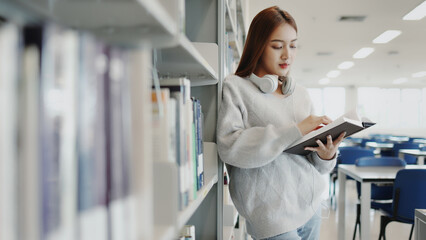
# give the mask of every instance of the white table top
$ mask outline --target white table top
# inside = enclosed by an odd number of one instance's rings
[[[402,169],[426,169],[426,165],[407,165],[404,167],[385,166],[375,167],[360,167],[350,164],[339,164],[338,168],[342,172],[360,182],[393,182],[395,178],[398,171]]]
[[[371,141],[372,142],[367,142],[366,145],[367,147],[376,148],[382,148],[389,149],[393,148],[394,144],[392,143],[382,143]]]
[[[426,209],[415,209],[415,216],[421,219],[426,222]]]
[[[416,156],[426,156],[426,151],[421,151],[417,149],[402,149],[398,152],[411,155]]]

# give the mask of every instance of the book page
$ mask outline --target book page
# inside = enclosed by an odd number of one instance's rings
[[[345,122],[349,122],[355,125],[361,126],[362,127],[363,126],[359,116],[357,113],[356,109],[355,109],[346,113],[338,118],[332,122],[316,130],[311,131],[300,139],[293,143],[290,147],[296,145],[316,136],[333,128]]]
[[[355,108],[351,110],[346,113],[339,118],[344,118],[351,119],[357,121],[361,121],[361,118],[359,116],[356,108]]]

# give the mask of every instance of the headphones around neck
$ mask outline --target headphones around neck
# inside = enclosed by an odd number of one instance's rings
[[[272,75],[268,74],[263,76],[264,77],[259,77],[252,73],[249,78],[263,93],[272,93],[277,90],[278,85],[278,81],[282,81],[282,93],[285,95],[291,95],[293,92],[295,88],[295,84],[292,78],[291,77],[283,76]]]

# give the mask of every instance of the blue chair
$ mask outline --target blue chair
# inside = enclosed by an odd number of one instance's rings
[[[339,154],[338,154],[336,166],[330,174],[330,186],[332,183],[333,187],[333,191],[331,194],[331,185],[329,188],[329,194],[331,202],[332,203],[335,196],[335,183],[337,179],[337,169],[339,164],[355,164],[355,160],[358,158],[371,156],[373,158],[374,154],[373,150],[363,148],[359,146],[350,146],[348,147],[340,147],[339,150]],[[352,178],[348,176],[347,179],[352,179]]]
[[[425,138],[419,137],[409,137],[409,138],[408,142],[412,142],[412,143],[416,140],[426,140]]]
[[[416,143],[412,143],[406,142],[404,143],[395,143],[392,152],[393,150],[393,156],[398,157],[399,155],[399,150],[402,149],[420,149],[420,145]],[[404,160],[408,163],[406,164],[416,164],[417,162],[417,158],[414,156],[409,155],[405,154],[404,156]]]
[[[364,148],[366,147],[366,143],[370,141],[375,141],[369,138],[363,138],[360,143],[360,146]]]
[[[395,157],[378,157],[380,158],[372,157],[364,157],[357,159],[355,164],[357,167],[380,166],[386,167],[387,166],[405,166],[406,162],[402,159]],[[371,209],[379,209],[386,205],[387,203],[378,202],[378,200],[392,200],[393,186],[391,185],[380,185],[372,184],[371,189]],[[355,239],[357,227],[359,226],[359,231],[361,231],[360,216],[361,207],[359,202],[356,209],[357,213],[354,231],[353,238]],[[358,198],[360,197],[360,184],[361,183],[357,182],[357,186]]]
[[[339,164],[355,164],[355,163],[358,158],[365,157],[374,157],[374,151],[370,149],[366,149],[359,147],[341,147],[343,148],[339,148],[339,153],[338,160]]]
[[[385,232],[387,224],[393,221],[396,221],[404,223],[412,224],[409,239],[411,239],[414,225],[414,215],[415,209],[426,209],[426,169],[403,169],[397,173],[394,184],[393,197],[393,201],[391,205],[387,205],[381,208],[381,210],[385,215],[381,215],[380,226],[380,233],[379,240],[382,239],[386,240]]]

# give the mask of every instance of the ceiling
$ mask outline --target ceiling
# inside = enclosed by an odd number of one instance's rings
[[[292,76],[307,87],[322,86],[318,83],[321,78],[325,78],[328,72],[332,70],[339,70],[336,66],[345,61],[351,61],[355,63],[351,69],[341,70],[341,74],[335,78],[330,78],[330,83],[326,86],[369,86],[392,87],[426,87],[426,77],[413,78],[411,74],[426,70],[426,17],[418,21],[406,21],[401,18],[425,0],[291,0],[248,0],[248,23],[260,11],[265,8],[276,5],[290,13],[295,19],[298,26],[298,36],[299,46],[296,60],[292,68]],[[403,32],[387,44],[375,44],[371,41],[387,30],[399,30]],[[352,59],[353,54],[363,47],[372,47],[376,50],[365,59]],[[364,21],[359,22],[349,21],[345,22],[339,21],[341,16],[365,16]],[[398,85],[392,84],[393,80],[403,77],[408,78],[407,82]]]

